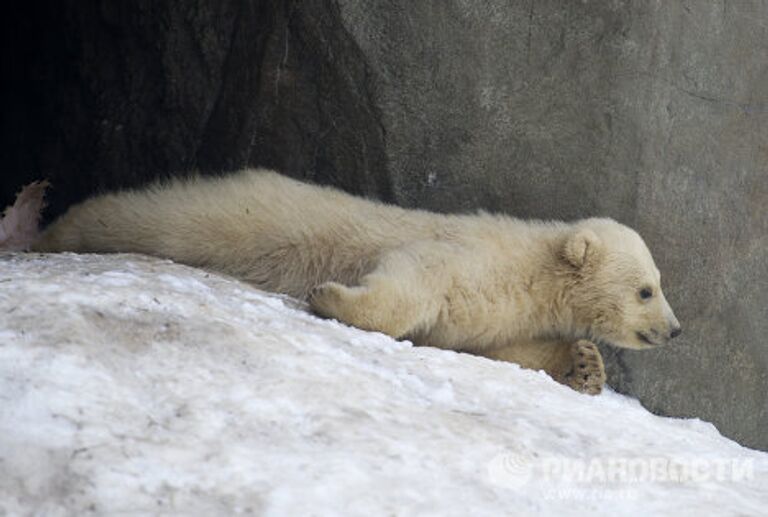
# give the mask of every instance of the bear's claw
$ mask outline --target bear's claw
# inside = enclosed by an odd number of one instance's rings
[[[570,352],[573,363],[571,370],[565,376],[565,383],[576,391],[593,395],[600,394],[606,379],[603,362],[599,350],[595,344],[586,340],[581,340],[572,344]]]

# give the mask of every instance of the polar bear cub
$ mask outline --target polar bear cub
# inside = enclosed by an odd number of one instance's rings
[[[572,223],[525,221],[502,215],[447,215],[405,209],[355,197],[331,188],[301,183],[270,171],[249,169],[223,178],[191,178],[156,184],[148,188],[98,196],[76,205],[44,231],[36,251],[137,252],[159,256],[232,275],[260,288],[308,300],[314,313],[361,328],[427,345],[513,361],[526,367],[545,370],[557,380],[585,393],[599,393],[606,378],[596,342],[640,350],[662,345],[680,333],[680,326],[662,292],[659,272],[646,245],[635,231],[610,219],[586,219]]]

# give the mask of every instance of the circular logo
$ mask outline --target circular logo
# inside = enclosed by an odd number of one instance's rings
[[[488,464],[488,473],[489,479],[492,483],[505,488],[517,488],[522,486],[528,482],[531,476],[533,467],[532,459],[526,455],[513,452],[505,452],[494,457]]]

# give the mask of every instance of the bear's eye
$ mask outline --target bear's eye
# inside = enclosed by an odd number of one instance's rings
[[[645,300],[650,298],[654,295],[651,288],[642,288],[639,292],[640,298]]]

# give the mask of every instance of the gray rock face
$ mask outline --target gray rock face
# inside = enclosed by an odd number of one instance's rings
[[[649,409],[669,415],[695,416],[714,422],[722,432],[750,446],[768,449],[768,288],[768,4],[758,0],[731,2],[630,2],[409,0],[285,2],[198,1],[179,6],[165,1],[122,6],[118,12],[81,5],[57,6],[43,28],[54,29],[50,41],[40,40],[28,60],[37,68],[61,73],[13,75],[12,90],[24,91],[24,100],[4,116],[2,147],[10,167],[26,174],[1,178],[3,194],[7,199],[22,181],[48,175],[56,184],[52,215],[95,189],[137,184],[167,172],[196,168],[206,172],[257,164],[404,205],[443,211],[496,210],[522,217],[561,218],[608,215],[639,229],[655,255],[667,294],[685,330],[671,348],[649,352],[608,351],[610,380],[618,390],[636,395]]]
[[[481,207],[525,217],[570,219],[598,214],[610,216],[638,228],[655,254],[667,295],[685,329],[675,346],[650,352],[608,351],[610,381],[618,390],[636,395],[648,408],[663,414],[699,417],[714,422],[722,432],[752,447],[768,449],[768,129],[768,5],[764,2],[462,2],[400,2],[380,2],[372,9],[357,2],[341,2],[343,22],[362,50],[377,80],[375,94],[385,130],[388,165],[398,203],[447,211]]]

